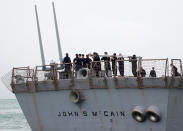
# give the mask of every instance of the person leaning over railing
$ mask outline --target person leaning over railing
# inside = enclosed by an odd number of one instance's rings
[[[124,77],[124,58],[120,52],[118,59],[118,63],[119,65],[118,69],[119,67],[120,77]]]

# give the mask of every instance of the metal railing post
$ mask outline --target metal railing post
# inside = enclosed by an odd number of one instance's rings
[[[183,81],[183,70],[182,65],[182,61],[180,59],[180,71],[182,79]]]
[[[11,82],[11,86],[13,91],[14,83],[14,67],[12,71],[12,75],[11,78],[12,76]]]
[[[115,65],[114,72],[114,77],[118,76],[117,75],[117,61],[115,61]]]
[[[171,69],[171,73],[173,80],[175,76],[175,71],[173,67],[173,59],[171,59],[171,65],[172,65]]]
[[[107,74],[108,62],[109,61],[105,62],[104,60],[104,78],[108,77],[107,76],[106,72]]]
[[[137,77],[140,78],[141,76],[140,77],[140,72],[142,65],[142,58],[139,58],[138,63],[138,64]]]
[[[72,63],[71,61],[71,73],[72,77],[71,75],[72,79],[75,75],[75,63],[74,62]]]
[[[167,76],[167,71],[169,71],[168,68],[168,58],[166,59],[165,68],[165,79]]]

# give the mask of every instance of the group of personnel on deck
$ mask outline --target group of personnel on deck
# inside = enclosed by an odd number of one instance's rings
[[[96,75],[96,77],[100,77],[99,73],[101,70],[101,61],[104,61],[104,65],[105,75],[108,76],[109,74],[108,72],[112,71],[113,73],[113,75],[117,76],[117,62],[118,64],[118,68],[120,75],[120,77],[124,77],[124,58],[122,54],[121,53],[117,56],[115,52],[112,56],[109,56],[107,52],[104,52],[104,55],[101,56],[101,58],[97,52],[92,53],[94,54],[87,55],[86,56],[83,54],[76,54],[74,59],[73,62],[74,67],[73,67],[76,72],[80,70],[82,68],[86,68],[91,69],[91,68],[95,71]],[[141,77],[145,77],[146,75],[146,71],[141,67],[138,71],[137,69],[137,65],[138,59],[135,54],[134,56],[127,57],[130,59],[127,61],[131,62],[132,66],[132,73],[134,77],[138,77],[138,73]],[[64,58],[63,63],[65,66],[65,71],[66,73],[70,73],[72,68],[72,62],[70,58],[68,53],[66,53],[66,55]],[[154,67],[152,67],[152,69],[150,72],[149,77],[157,77],[156,72]],[[180,76],[180,73],[178,73],[177,68],[173,64],[171,65],[174,71],[175,76]],[[112,68],[110,63],[110,62],[112,62]],[[92,58],[92,59],[90,58],[91,56]]]

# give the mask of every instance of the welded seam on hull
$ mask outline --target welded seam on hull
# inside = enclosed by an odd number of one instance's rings
[[[167,77],[164,78],[165,86],[164,88],[169,88],[169,86]]]
[[[182,88],[183,79],[181,77],[179,83],[179,88]]]
[[[101,131],[105,131],[106,129],[104,122],[101,115],[100,117],[99,115],[99,119],[101,124],[100,129]],[[98,106],[98,100],[95,90],[93,90],[94,98],[96,102],[97,108]]]
[[[167,131],[168,127],[167,129],[168,122],[168,118],[167,120],[169,114],[168,111],[169,104],[170,94],[170,89],[168,89],[168,101],[167,106],[166,110],[167,108],[166,112],[167,110],[166,115],[166,124],[165,131]]]

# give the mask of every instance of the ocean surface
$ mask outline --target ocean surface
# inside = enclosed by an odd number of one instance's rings
[[[0,131],[31,131],[29,126],[24,116],[18,103],[16,99],[0,99]]]

